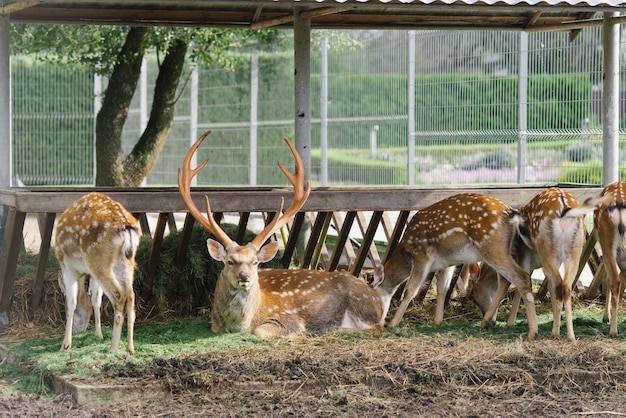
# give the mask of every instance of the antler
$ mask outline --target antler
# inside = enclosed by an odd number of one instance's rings
[[[304,183],[304,166],[300,157],[291,142],[285,136],[284,140],[289,147],[294,157],[296,164],[296,173],[292,175],[278,160],[278,165],[282,172],[289,180],[293,186],[294,190],[294,198],[290,207],[281,215],[284,202],[282,197],[279,208],[271,222],[251,241],[251,245],[260,248],[267,239],[276,231],[292,219],[305,203],[310,193],[310,183],[307,182],[305,190]]]
[[[185,204],[192,215],[198,222],[217,238],[226,248],[235,243],[223,230],[215,220],[213,216],[210,208],[208,196],[205,195],[205,199],[207,208],[207,217],[205,218],[199,209],[195,205],[191,196],[190,189],[191,181],[205,166],[208,162],[208,158],[206,159],[193,170],[190,166],[191,158],[199,147],[205,138],[212,132],[208,131],[201,135],[198,139],[189,149],[184,159],[182,171],[179,168],[178,179],[179,191]]]

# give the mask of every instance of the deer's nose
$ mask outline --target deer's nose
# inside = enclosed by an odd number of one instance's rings
[[[241,272],[238,274],[239,280],[239,281],[243,283],[247,283],[249,280],[249,274],[245,272]]]

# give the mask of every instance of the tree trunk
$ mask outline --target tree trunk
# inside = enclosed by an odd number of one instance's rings
[[[119,55],[119,61],[115,66],[107,87],[101,109],[96,117],[96,186],[124,186],[121,155],[121,138],[122,130],[128,114],[129,107],[139,79],[142,61],[150,32],[150,27],[133,27],[128,32],[125,43]]]
[[[156,162],[166,140],[170,132],[174,117],[175,103],[177,99],[177,89],[183,72],[188,44],[182,40],[178,39],[171,43],[159,71],[155,86],[153,102],[149,120],[145,129],[132,151],[123,162],[123,186],[137,187],[150,171]]]

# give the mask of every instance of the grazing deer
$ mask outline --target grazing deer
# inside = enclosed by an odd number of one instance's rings
[[[573,328],[571,292],[573,283],[576,277],[585,239],[584,216],[592,211],[603,201],[601,197],[588,199],[581,205],[573,194],[556,187],[551,187],[540,192],[526,204],[520,208],[520,212],[527,222],[528,234],[522,234],[519,241],[514,245],[512,253],[515,260],[529,273],[542,266],[550,293],[553,312],[553,326],[551,336],[557,339],[560,335],[561,311],[565,310],[565,318],[567,338],[570,342],[576,340]],[[476,283],[472,290],[472,296],[484,313],[487,301],[500,303],[509,287],[508,282],[496,279],[497,274],[487,266],[481,274],[480,283]],[[515,296],[507,325],[513,325],[519,303],[519,297]],[[563,265],[563,274],[559,271]]]
[[[379,296],[366,282],[345,272],[329,272],[314,270],[292,269],[258,270],[258,265],[273,259],[278,249],[278,243],[274,241],[263,245],[276,231],[292,219],[304,204],[310,192],[310,185],[304,186],[304,169],[301,159],[288,139],[284,138],[296,161],[296,174],[290,174],[279,161],[278,166],[294,187],[294,198],[292,204],[282,215],[283,199],[275,216],[262,232],[246,245],[240,245],[230,239],[214,219],[206,195],[207,217],[203,215],[193,202],[190,191],[191,181],[207,163],[208,158],[193,170],[190,166],[191,158],[209,132],[205,132],[192,146],[185,157],[183,167],[179,172],[179,191],[191,215],[218,240],[208,239],[207,243],[209,254],[216,260],[224,263],[224,268],[217,279],[211,315],[213,332],[226,331],[230,332],[249,331],[262,338],[270,338],[294,335],[305,332],[319,334],[341,329],[383,331],[382,304]]]
[[[603,322],[610,322],[609,337],[616,337],[618,333],[617,324],[617,314],[621,295],[624,289],[624,280],[626,276],[626,182],[616,182],[605,186],[600,195],[607,197],[608,201],[597,206],[594,215],[594,229],[602,250],[602,258],[607,274],[607,280],[605,306]]]
[[[512,259],[509,249],[514,238],[524,224],[524,220],[518,212],[496,198],[472,193],[463,193],[446,198],[424,209],[417,211],[409,223],[401,241],[390,257],[376,273],[373,285],[382,297],[385,317],[389,308],[392,297],[400,285],[406,281],[404,296],[389,325],[398,326],[409,304],[422,286],[429,273],[447,268],[452,265],[481,261],[490,265],[508,281],[516,285],[523,295],[528,319],[528,340],[533,340],[538,328],[530,276]],[[488,319],[493,315],[488,311],[482,322],[483,327],[494,325]],[[439,324],[443,314],[443,302],[435,320]],[[491,308],[497,309],[497,305]]]
[[[134,354],[133,334],[135,317],[135,297],[133,287],[133,277],[135,265],[135,255],[139,240],[139,230],[138,221],[119,203],[100,193],[92,192],[79,199],[60,215],[55,228],[55,253],[63,272],[59,283],[65,295],[66,307],[66,323],[65,334],[61,349],[70,349],[72,344],[72,331],[86,328],[90,316],[82,317],[87,302],[85,292],[85,281],[88,276],[91,280],[89,285],[95,318],[95,331],[98,338],[102,338],[100,319],[100,303],[104,292],[114,306],[114,321],[111,345],[111,352],[118,349],[125,315],[127,319],[127,353]],[[73,326],[75,318],[81,321],[78,327]],[[75,315],[79,303],[79,314]]]

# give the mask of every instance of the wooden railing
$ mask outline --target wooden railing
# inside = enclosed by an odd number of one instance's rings
[[[494,196],[514,206],[521,206],[544,187],[439,188],[319,188],[312,191],[309,198],[288,229],[284,245],[283,265],[287,267],[292,262],[300,234],[310,217],[310,231],[305,241],[303,254],[298,254],[298,264],[304,268],[322,268],[329,270],[344,268],[358,275],[365,264],[374,265],[383,262],[399,241],[412,211],[425,207],[445,197],[462,192],[475,192]],[[40,221],[41,242],[37,272],[33,282],[31,309],[38,307],[43,286],[46,261],[49,254],[55,217],[77,199],[90,191],[98,190],[119,201],[140,219],[143,233],[154,237],[146,272],[149,283],[158,262],[161,245],[167,229],[176,230],[175,214],[184,218],[181,243],[176,256],[177,266],[185,259],[194,220],[189,214],[176,188],[144,188],[138,189],[96,188],[0,188],[0,204],[9,208],[0,257],[0,315],[7,312],[13,294],[18,255],[23,248],[25,218],[27,214],[37,214]],[[280,197],[284,197],[286,207],[291,203],[292,193],[290,189],[251,188],[239,189],[197,189],[191,193],[198,208],[204,207],[204,196],[209,195],[212,209],[220,222],[226,214],[238,215],[238,239],[242,238],[253,213],[262,214],[266,221],[278,207]],[[599,270],[599,261],[593,251],[595,241],[590,239],[581,266],[588,262],[593,271]],[[599,194],[600,188],[564,187],[581,200]],[[384,252],[380,254],[374,238],[382,236],[386,243]],[[336,238],[332,246],[327,245],[326,234],[331,229],[335,230]],[[151,231],[148,214],[157,217],[156,227]],[[594,281],[594,292],[599,285]]]

